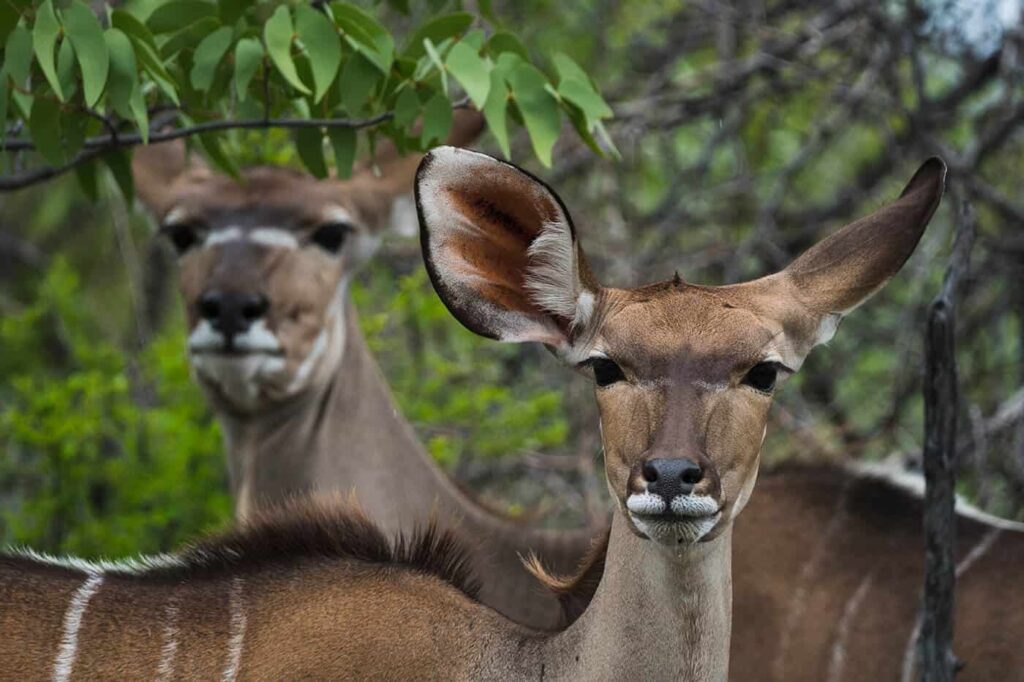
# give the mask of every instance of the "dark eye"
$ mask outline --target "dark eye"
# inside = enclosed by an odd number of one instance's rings
[[[164,231],[179,255],[184,253],[199,242],[199,234],[196,228],[192,225],[183,223],[184,224],[176,224],[165,227]]]
[[[586,362],[593,369],[596,384],[600,387],[604,387],[625,380],[625,376],[622,370],[618,364],[611,360],[606,358],[594,358]]]
[[[763,393],[769,394],[774,390],[778,372],[778,367],[776,363],[764,362],[756,365],[748,371],[743,380],[743,383]]]
[[[351,224],[344,222],[329,222],[318,227],[311,237],[311,242],[319,246],[330,253],[335,254],[339,252],[348,234],[354,228]]]

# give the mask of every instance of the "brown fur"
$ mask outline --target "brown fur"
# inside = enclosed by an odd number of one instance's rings
[[[604,571],[610,535],[610,531],[595,538],[590,549],[581,559],[579,565],[574,573],[566,575],[557,575],[545,568],[541,560],[535,555],[530,555],[525,561],[526,567],[545,588],[557,596],[562,610],[561,627],[569,626],[583,613],[594,597]]]
[[[409,193],[418,155],[403,157],[390,145],[379,145],[374,161],[359,165],[351,179],[318,181],[305,174],[283,168],[261,167],[246,170],[241,183],[185,162],[184,156],[161,145],[136,151],[135,168],[141,196],[160,221],[173,209],[175,218],[203,236],[208,230],[235,228],[244,233],[264,226],[291,232],[300,248],[276,248],[241,238],[206,248],[190,248],[179,257],[179,283],[191,335],[200,323],[198,302],[205,291],[263,293],[270,301],[264,324],[280,345],[285,372],[260,378],[257,395],[244,400],[233,392],[245,372],[240,362],[230,373],[233,382],[206,367],[229,361],[210,354],[191,354],[194,373],[217,414],[225,439],[231,486],[239,519],[300,494],[354,491],[369,517],[391,536],[435,514],[439,524],[457,534],[467,546],[475,573],[490,576],[480,593],[481,600],[522,623],[549,628],[558,624],[558,600],[540,589],[518,559],[533,550],[558,570],[569,570],[589,545],[591,529],[564,532],[540,531],[507,519],[464,494],[433,461],[399,411],[363,337],[355,309],[347,299],[338,302],[339,283],[353,273],[372,250],[375,238],[385,231],[394,200]],[[336,256],[309,241],[338,206],[353,219],[353,230]],[[481,130],[482,116],[462,110],[456,116],[451,143],[470,143]],[[326,351],[297,387],[293,382],[319,339],[327,338]]]

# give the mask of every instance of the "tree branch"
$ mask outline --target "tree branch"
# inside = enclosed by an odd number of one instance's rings
[[[149,137],[150,144],[170,141],[205,133],[243,129],[347,128],[361,129],[375,126],[393,119],[394,113],[389,111],[367,119],[294,119],[296,118],[211,121],[189,126],[151,133]],[[141,134],[136,132],[119,135],[110,134],[89,138],[83,143],[83,150],[62,166],[46,166],[22,173],[0,178],[0,192],[17,190],[52,178],[90,161],[107,152],[144,144]],[[27,140],[7,140],[0,147],[0,151],[23,151],[35,149],[35,145]],[[469,107],[468,98],[452,104],[454,110]]]
[[[966,279],[975,233],[974,213],[968,201],[962,198],[958,208],[956,241],[941,291],[931,304],[925,341],[926,369],[924,384],[925,419],[925,438],[923,461],[926,485],[924,515],[926,569],[922,621],[918,648],[923,682],[953,682],[958,662],[952,651],[955,577],[955,486],[957,418],[959,397],[955,344],[955,302],[962,282]]]

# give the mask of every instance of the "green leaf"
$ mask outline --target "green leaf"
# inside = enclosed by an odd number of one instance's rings
[[[17,26],[9,35],[4,52],[4,59],[3,68],[19,86],[24,86],[29,77],[33,56],[32,37],[28,30],[22,26]]]
[[[452,125],[453,115],[451,103],[442,93],[436,93],[426,104],[424,108],[421,142],[425,148],[443,142],[447,137]]]
[[[561,127],[561,116],[558,104],[547,89],[549,85],[546,77],[535,67],[527,63],[523,62],[516,66],[508,76],[512,94],[521,113],[535,153],[544,166],[550,167],[552,159],[551,155],[554,144],[559,135]]]
[[[429,38],[424,38],[424,48],[430,61],[437,69],[440,74],[443,91],[446,97],[448,94],[448,88],[447,73],[442,58],[438,49]]]
[[[61,30],[51,0],[45,0],[37,9],[36,20],[33,29],[33,46],[36,58],[45,77],[61,102],[65,100],[56,71],[55,56],[56,43]]]
[[[144,142],[148,142],[148,115],[143,96],[141,85],[138,81],[136,56],[130,38],[120,29],[110,28],[104,34],[110,56],[110,71],[107,89],[107,99],[111,106],[120,116],[134,120],[139,129]]]
[[[75,171],[80,187],[89,200],[93,202],[97,201],[98,197],[98,189],[97,182],[96,165],[94,161],[89,161],[75,167]]]
[[[198,45],[193,56],[193,63],[190,77],[193,87],[200,92],[207,92],[212,85],[218,66],[231,45],[234,33],[231,27],[224,26],[206,36]]]
[[[447,56],[446,64],[449,71],[460,83],[475,105],[479,108],[484,107],[490,88],[490,69],[488,65],[479,55],[477,50],[462,42],[458,42],[452,47]]]
[[[436,45],[451,37],[460,34],[469,28],[473,20],[473,15],[468,13],[454,13],[435,18],[421,27],[410,37],[409,43],[401,55],[406,58],[418,59],[425,54],[424,40],[428,39]]]
[[[144,144],[149,144],[149,127],[148,112],[143,91],[141,85],[137,83],[133,91],[130,101],[131,112],[138,128],[142,140]]]
[[[104,90],[109,72],[109,54],[101,25],[92,10],[80,0],[74,0],[63,13],[66,35],[73,45],[82,75],[83,93],[86,105],[91,108],[95,106]]]
[[[319,103],[337,75],[341,63],[342,55],[340,39],[336,29],[325,15],[305,5],[301,5],[296,8],[295,26],[296,31],[308,54],[315,88],[314,101]]]
[[[47,97],[36,97],[33,103],[28,123],[29,131],[33,142],[37,150],[50,165],[55,166],[62,165],[66,160],[60,125],[61,115],[59,104]]]
[[[328,135],[334,154],[335,159],[336,173],[339,178],[349,178],[351,174],[356,152],[356,131],[352,128],[333,127],[328,129]]]
[[[613,112],[598,92],[585,72],[572,59],[560,53],[555,55],[554,60],[560,79],[558,90],[560,96],[580,109],[586,118],[586,124],[588,131],[593,130],[601,119],[613,117]]]
[[[378,67],[384,75],[389,74],[394,57],[394,43],[390,32],[385,28],[371,15],[359,8],[347,2],[335,2],[330,5],[335,21],[345,34],[346,41],[355,49],[359,51]]]
[[[286,5],[280,5],[264,25],[264,38],[268,53],[276,68],[289,84],[303,94],[310,95],[311,91],[299,78],[291,53],[292,43],[294,36],[291,16]]]
[[[506,159],[510,156],[509,134],[507,126],[508,90],[504,78],[498,70],[493,70],[490,75],[491,84],[487,101],[481,109],[487,122],[488,130],[492,133]]]
[[[262,44],[259,40],[252,38],[242,38],[237,44],[235,50],[235,87],[238,98],[242,100],[246,100],[249,84],[261,65],[264,53]]]
[[[112,27],[119,29],[135,41],[141,42],[149,46],[155,54],[157,47],[154,37],[148,28],[137,18],[125,10],[115,9],[111,14],[111,23]]]
[[[381,77],[379,70],[365,57],[360,53],[354,53],[349,59],[343,68],[340,80],[340,99],[342,104],[350,114],[355,114],[366,104],[370,93]]]
[[[513,53],[525,60],[529,59],[527,50],[517,36],[507,31],[496,31],[487,42],[488,51],[492,56],[507,52]]]
[[[4,122],[0,127],[0,147],[5,142],[6,138],[7,128],[8,99],[9,79],[1,67],[0,70],[0,122]]]
[[[252,5],[251,0],[218,0],[218,7],[220,19],[224,25],[233,25],[242,17],[246,9]]]
[[[199,143],[208,159],[217,167],[227,174],[236,179],[240,178],[240,172],[238,167],[228,154],[225,153],[221,144],[221,139],[219,135],[212,133],[204,133],[197,136]]]
[[[177,88],[157,52],[151,48],[145,43],[137,39],[131,34],[126,32],[133,43],[137,57],[145,72],[150,75],[160,88],[176,105],[180,104]]]
[[[184,27],[206,18],[218,18],[218,7],[212,3],[201,0],[175,0],[159,5],[149,17],[146,23],[150,31],[154,34],[177,32]]]
[[[72,99],[77,89],[77,83],[75,77],[75,51],[70,40],[63,40],[58,48],[57,63],[57,73],[62,91],[67,99]]]
[[[129,103],[137,78],[137,64],[133,47],[130,40],[124,32],[116,28],[109,28],[104,35],[108,48],[111,65],[107,93],[107,98],[110,105],[121,117],[128,117],[130,113]]]
[[[128,149],[118,149],[106,153],[103,157],[103,161],[110,170],[121,191],[123,198],[128,205],[132,205],[134,198],[134,183],[131,165],[131,155]]]
[[[295,142],[298,155],[303,164],[315,178],[322,179],[326,177],[328,173],[323,151],[323,134],[319,128],[300,128],[295,131]]]
[[[172,36],[161,45],[159,53],[163,60],[169,60],[173,63],[177,62],[176,55],[183,50],[191,50],[210,34],[216,31],[220,26],[219,20],[215,17],[206,17],[186,26]]]
[[[420,103],[419,98],[411,85],[399,93],[394,106],[394,122],[397,127],[408,130],[417,118],[420,110]]]
[[[4,40],[15,27],[18,23],[21,13],[19,7],[5,0],[0,0],[0,45]]]

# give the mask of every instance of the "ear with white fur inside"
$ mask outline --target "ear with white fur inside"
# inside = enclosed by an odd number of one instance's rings
[[[571,347],[574,336],[591,320],[599,290],[586,265],[568,212],[556,194],[540,181],[519,168],[486,155],[452,147],[440,147],[429,153],[419,167],[416,183],[416,200],[424,258],[433,284],[447,307],[459,321],[475,333],[507,342],[541,342],[563,352]]]

